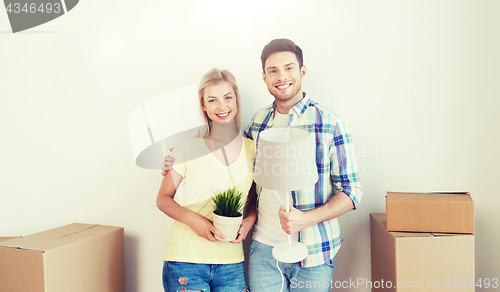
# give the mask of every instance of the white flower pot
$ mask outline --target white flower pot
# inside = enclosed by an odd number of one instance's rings
[[[213,212],[213,223],[214,227],[218,229],[225,237],[225,239],[222,239],[215,234],[215,238],[222,241],[232,241],[236,239],[238,235],[238,231],[240,226],[242,222],[242,214],[238,217],[226,217],[218,215]]]

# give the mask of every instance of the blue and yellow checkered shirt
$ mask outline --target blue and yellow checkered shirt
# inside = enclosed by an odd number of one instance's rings
[[[355,149],[348,126],[343,119],[330,110],[313,101],[306,95],[299,103],[294,106],[287,125],[305,128],[315,135],[316,147],[316,161],[319,179],[315,186],[302,190],[292,192],[293,205],[297,210],[306,211],[314,209],[326,203],[336,192],[344,192],[352,201],[356,209],[362,197],[362,190],[358,174]],[[303,230],[299,231],[299,240],[308,246],[308,257],[299,264],[303,267],[311,267],[323,264],[334,257],[341,245],[342,240],[338,219],[334,218]],[[273,104],[262,109],[257,112],[244,132],[244,136],[255,141],[257,147],[260,132],[274,125],[274,114],[276,106],[275,101]],[[259,197],[262,188],[257,185],[257,193]]]

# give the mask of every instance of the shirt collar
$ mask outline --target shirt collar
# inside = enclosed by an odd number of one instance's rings
[[[303,98],[292,108],[293,112],[294,110],[298,116],[299,117],[306,111],[309,106],[311,102],[310,98],[308,96],[307,97],[305,92],[303,92]],[[276,110],[276,101],[274,101],[273,104],[271,111],[271,115],[274,115],[274,113]]]

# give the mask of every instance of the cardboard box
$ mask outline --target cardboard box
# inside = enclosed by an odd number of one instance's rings
[[[371,246],[371,286],[365,285],[373,291],[417,291],[421,292],[428,291],[453,291],[458,292],[475,290],[474,234],[444,234],[424,233],[388,232],[386,226],[386,214],[370,214]]]
[[[17,238],[20,238],[18,237],[0,237],[0,242],[1,242]]]
[[[463,233],[474,234],[474,202],[469,193],[406,193],[388,192],[386,198],[387,230],[392,231],[427,232],[446,233]]]
[[[0,245],[0,291],[7,292],[124,292],[124,230],[120,227],[84,224],[72,224],[19,238],[3,241]]]

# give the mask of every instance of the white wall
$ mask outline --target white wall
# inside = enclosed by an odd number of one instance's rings
[[[272,38],[288,37],[302,47],[308,72],[303,87],[313,99],[338,113],[350,122],[357,148],[365,193],[359,209],[342,217],[341,222],[345,242],[337,257],[334,280],[370,278],[369,213],[385,212],[385,191],[470,191],[476,204],[476,278],[500,278],[499,215],[500,193],[495,184],[499,175],[500,121],[497,115],[500,104],[500,35],[499,2],[454,0],[430,1],[263,1],[179,1],[85,0],[64,16],[23,33],[11,34],[6,12],[0,12],[0,133],[1,140],[0,185],[0,236],[25,235],[74,222],[107,224],[125,227],[126,238],[127,292],[161,291],[161,261],[164,238],[172,221],[155,208],[155,199],[161,178],[159,171],[142,169],[135,166],[129,142],[127,120],[131,111],[144,102],[164,92],[198,82],[202,74],[213,67],[227,68],[237,76],[243,100],[243,124],[247,124],[254,112],[273,101],[262,81],[259,59],[261,50]]]

